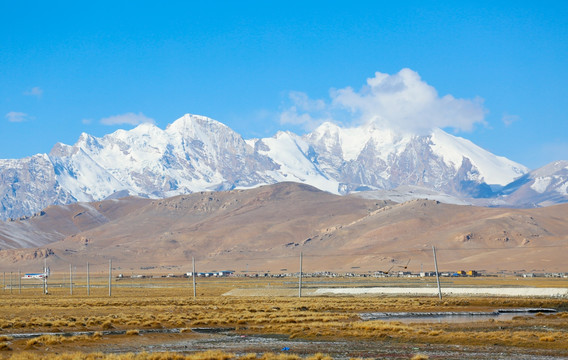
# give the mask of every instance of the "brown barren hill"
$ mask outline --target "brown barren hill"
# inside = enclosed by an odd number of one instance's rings
[[[107,221],[69,234],[63,239],[44,246],[50,249],[0,250],[0,265],[4,268],[36,264],[45,253],[53,264],[104,264],[110,259],[121,268],[136,270],[149,268],[170,267],[190,272],[192,257],[198,262],[200,271],[223,270],[277,272],[297,272],[300,252],[304,254],[304,271],[372,271],[406,271],[433,270],[432,245],[437,246],[440,271],[475,270],[495,272],[500,270],[534,272],[568,271],[564,256],[568,246],[568,205],[526,210],[450,205],[428,200],[414,200],[403,204],[328,194],[307,185],[292,183],[282,183],[246,190],[235,190],[223,192],[202,192],[159,200],[114,200],[115,209],[106,211]],[[122,201],[130,201],[128,206],[120,211]]]
[[[134,197],[130,197],[117,200],[109,200],[87,203],[81,202],[68,205],[56,205],[50,206],[32,216],[0,222],[0,250],[34,247],[45,245],[61,240],[68,236],[100,226],[137,208],[150,200]]]

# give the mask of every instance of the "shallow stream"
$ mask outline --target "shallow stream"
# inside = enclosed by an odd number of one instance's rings
[[[432,359],[491,359],[552,360],[568,358],[568,352],[514,348],[493,345],[481,346],[468,346],[437,344],[405,344],[383,339],[377,340],[344,339],[338,340],[309,340],[298,338],[291,339],[285,335],[245,335],[237,333],[234,328],[191,328],[192,332],[181,334],[182,329],[155,329],[139,330],[139,340],[106,343],[103,348],[96,350],[108,353],[145,352],[175,352],[186,353],[216,350],[242,355],[250,353],[260,354],[269,352],[297,354],[304,357],[320,353],[327,354],[338,360],[355,358],[392,359],[409,359],[418,354],[423,354]],[[489,312],[452,313],[448,312],[418,313],[371,313],[361,314],[362,320],[374,320],[418,322],[437,321],[476,321],[491,318],[502,320],[510,319],[516,316],[529,316],[544,312],[557,312],[553,309],[506,309]],[[15,339],[30,338],[46,334],[67,336],[80,335],[92,335],[93,332],[70,332],[61,333],[10,334]],[[101,331],[104,336],[121,335],[125,334],[124,330]]]
[[[260,354],[268,352],[277,353],[293,353],[303,357],[319,353],[327,354],[336,359],[368,358],[379,359],[409,359],[418,354],[423,354],[432,359],[495,359],[548,360],[566,358],[567,353],[562,356],[549,351],[488,346],[489,347],[472,347],[448,345],[412,344],[403,344],[386,341],[358,340],[339,340],[335,341],[291,339],[287,336],[279,335],[259,335],[247,336],[231,333],[204,334],[200,337],[177,341],[169,341],[137,348],[135,351],[159,352],[164,351],[185,352],[195,352],[211,350],[220,350],[241,355],[252,353]],[[114,349],[113,352],[130,351],[134,349]]]
[[[404,323],[464,323],[476,321],[482,321],[492,319],[499,321],[508,321],[518,316],[534,316],[538,313],[555,313],[556,309],[542,308],[523,308],[519,309],[501,309],[493,311],[481,312],[381,312],[363,313],[359,315],[363,321],[374,320],[397,321]]]

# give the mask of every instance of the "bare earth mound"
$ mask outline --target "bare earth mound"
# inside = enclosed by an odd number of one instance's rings
[[[293,183],[282,183],[248,190],[236,190],[224,192],[205,192],[159,200],[128,198],[103,202],[50,208],[34,218],[0,223],[0,260],[0,267],[8,271],[15,268],[40,267],[47,253],[50,264],[57,265],[91,263],[103,267],[110,259],[122,269],[138,270],[152,268],[167,267],[190,272],[192,256],[198,261],[200,271],[227,270],[265,272],[298,272],[300,251],[304,254],[304,272],[327,271],[433,271],[432,245],[437,246],[440,271],[475,270],[494,272],[501,270],[532,272],[553,272],[568,271],[564,256],[568,243],[568,205],[526,210],[450,205],[428,200],[415,200],[401,204],[359,198],[354,196],[341,197],[320,191],[310,186]],[[29,248],[12,249],[16,245]]]

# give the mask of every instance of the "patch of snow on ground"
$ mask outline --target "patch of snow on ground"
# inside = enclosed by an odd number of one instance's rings
[[[555,190],[562,195],[567,196],[568,196],[568,181],[565,182]]]
[[[549,185],[552,179],[549,177],[539,177],[535,178],[534,182],[530,187],[530,188],[539,193],[544,193]]]
[[[395,189],[389,190],[364,191],[362,192],[356,193],[357,196],[368,199],[383,200],[390,200],[399,203],[403,203],[411,200],[420,199],[424,199],[436,201],[447,204],[462,205],[471,205],[470,203],[452,196],[417,186],[402,186]]]

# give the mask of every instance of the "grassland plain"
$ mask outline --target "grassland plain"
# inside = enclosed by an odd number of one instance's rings
[[[196,299],[186,279],[160,279],[150,287],[115,287],[110,298],[102,283],[92,289],[90,297],[77,283],[72,296],[68,288],[50,287],[50,295],[44,295],[36,288],[0,292],[0,357],[10,359],[226,359],[237,357],[247,359],[322,359],[326,356],[319,353],[272,353],[260,348],[246,354],[217,351],[196,352],[190,349],[175,353],[151,350],[155,344],[207,337],[197,332],[197,328],[230,329],[232,333],[242,336],[275,335],[308,341],[345,341],[349,343],[362,342],[393,347],[412,347],[398,358],[428,358],[420,353],[421,345],[428,344],[439,348],[461,346],[465,351],[480,348],[512,353],[521,352],[568,358],[568,299],[522,298],[447,297],[443,299],[424,297],[335,296],[331,297],[234,297],[221,295],[235,288],[281,288],[290,291],[290,279],[199,279]],[[486,320],[463,323],[402,322],[377,320],[362,321],[359,315],[365,312],[390,312],[491,311],[497,308],[554,308],[560,312],[549,314],[540,313],[535,316],[516,316],[507,321]],[[461,279],[461,286],[511,286],[520,282],[514,278]],[[567,287],[566,279],[534,279],[522,281],[524,286],[547,287]],[[338,286],[348,281],[351,286],[369,286],[365,280],[336,279]],[[317,281],[305,281],[306,288],[317,286]],[[403,280],[384,280],[401,285]],[[177,281],[179,286],[170,286]]]

